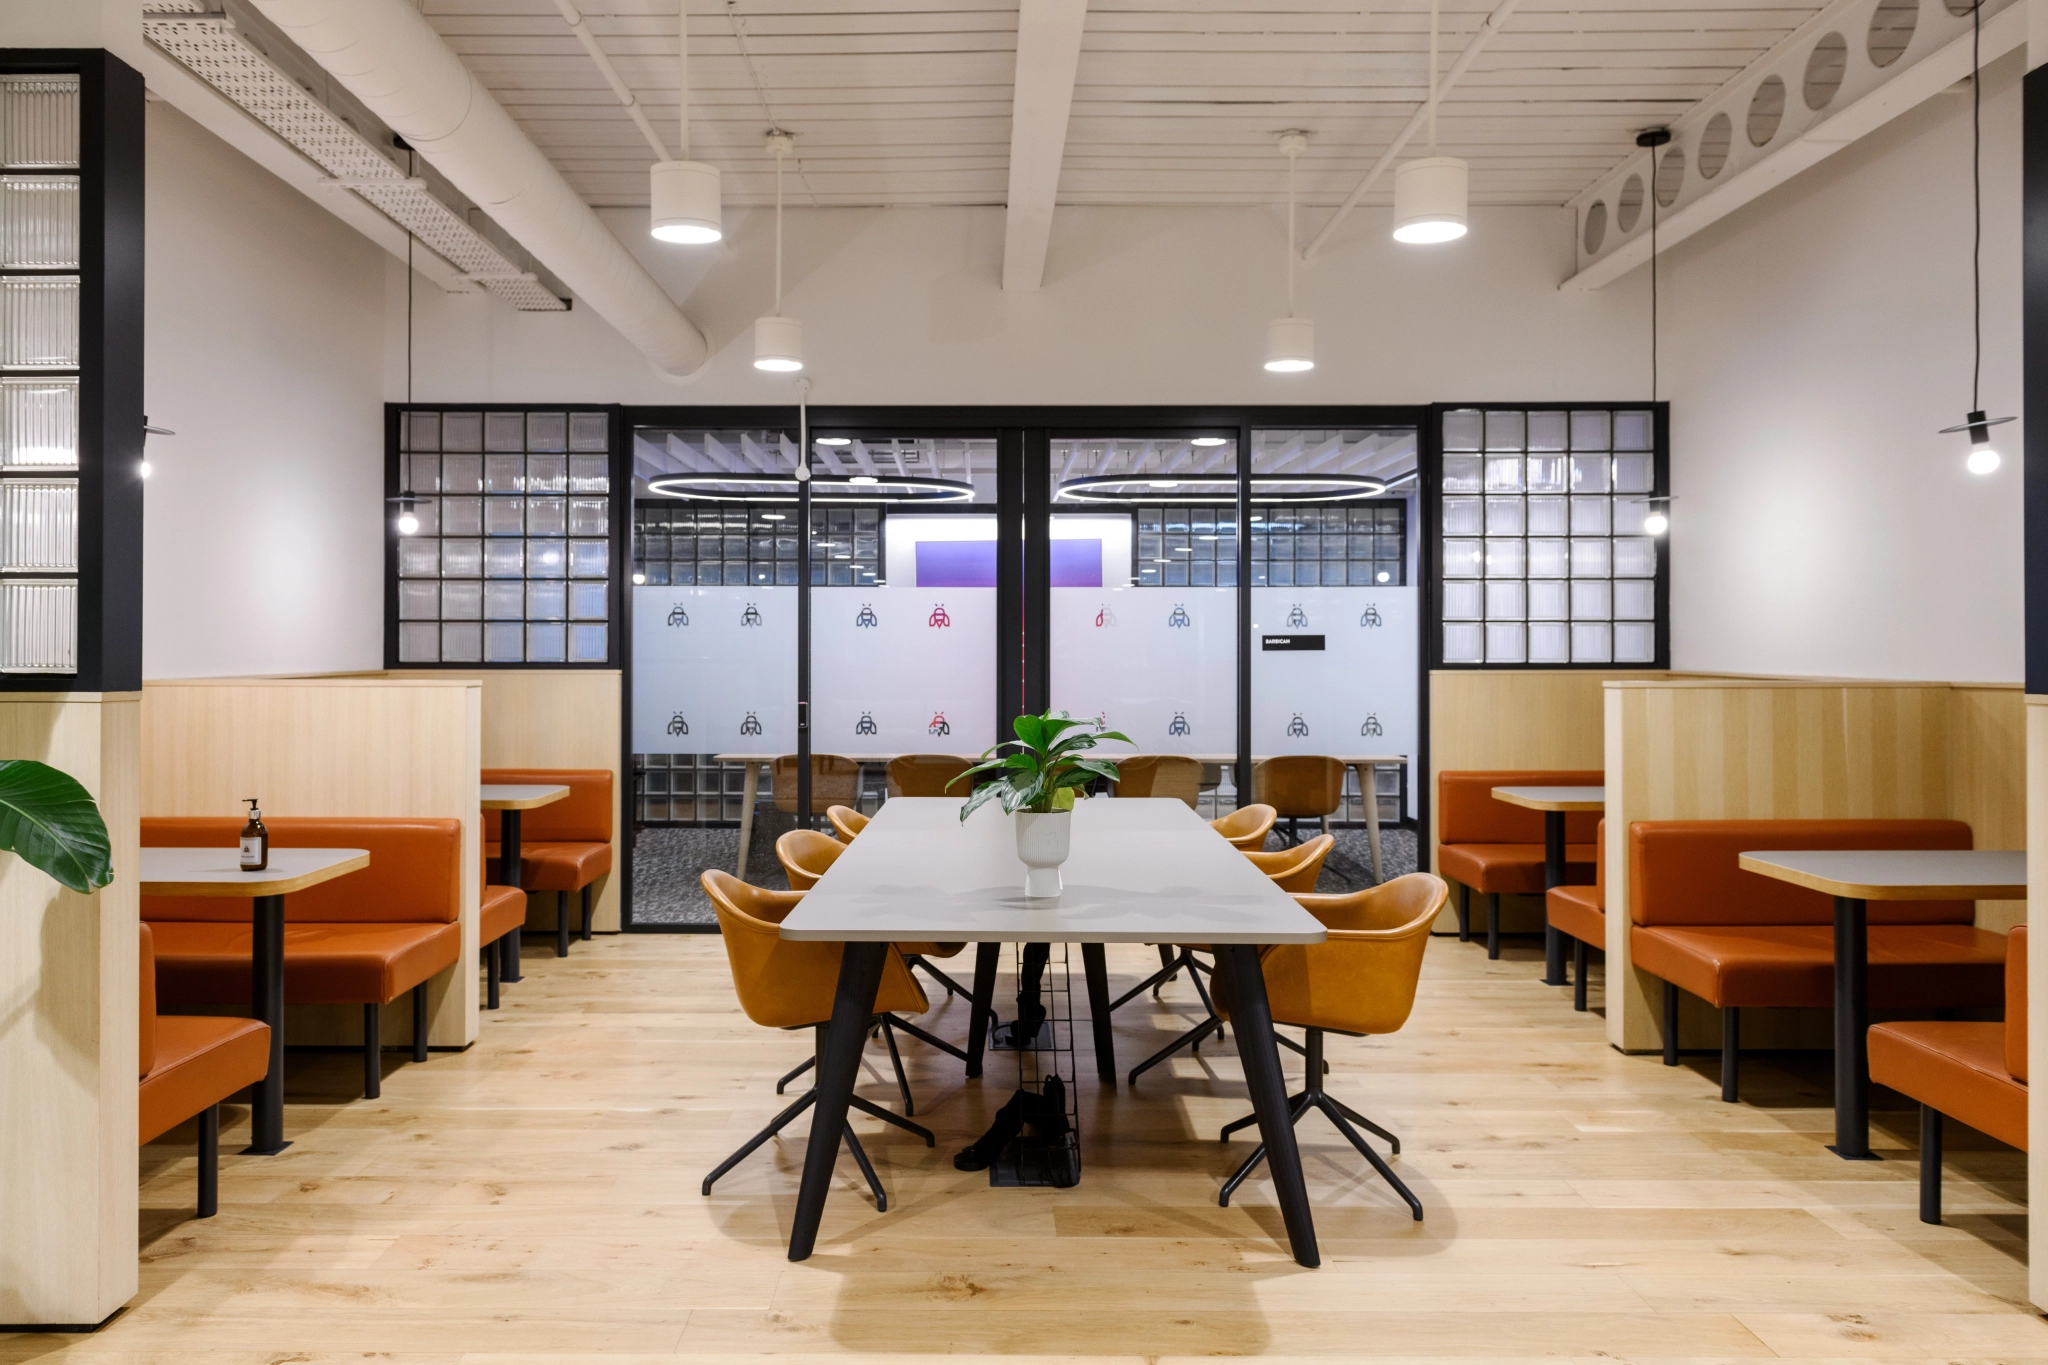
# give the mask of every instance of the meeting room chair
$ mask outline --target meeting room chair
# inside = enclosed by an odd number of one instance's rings
[[[1121,775],[1115,786],[1114,795],[1121,798],[1172,798],[1181,800],[1192,809],[1198,809],[1202,777],[1202,765],[1197,759],[1176,755],[1137,755],[1114,759]]]
[[[1211,821],[1211,827],[1235,847],[1249,851],[1262,849],[1277,818],[1277,812],[1269,805],[1254,803]]]
[[[1324,833],[1328,831],[1328,818],[1342,806],[1346,767],[1334,757],[1311,755],[1284,755],[1260,760],[1253,765],[1252,801],[1270,806],[1288,822],[1287,842],[1299,843],[1298,820],[1303,817],[1320,819]]]
[[[1420,1201],[1351,1124],[1357,1124],[1387,1141],[1394,1155],[1400,1152],[1399,1138],[1324,1091],[1324,1036],[1327,1031],[1355,1037],[1395,1033],[1405,1024],[1413,1008],[1423,958],[1432,925],[1448,899],[1448,884],[1432,874],[1412,873],[1375,887],[1344,895],[1300,895],[1295,899],[1328,928],[1328,940],[1320,944],[1274,945],[1260,955],[1273,1023],[1305,1028],[1307,1065],[1303,1091],[1289,1098],[1291,1121],[1297,1123],[1312,1108],[1322,1112],[1408,1205],[1415,1221],[1424,1218]],[[1218,1203],[1223,1206],[1266,1155],[1262,1142],[1222,1187]],[[1224,1126],[1220,1140],[1257,1122],[1255,1114]],[[1217,1008],[1227,1019],[1230,1005],[1227,983],[1219,982]]]
[[[1167,959],[1162,969],[1111,1003],[1112,1012],[1147,990],[1161,986],[1185,966],[1208,1016],[1131,1070],[1127,1081],[1134,1086],[1139,1076],[1184,1048],[1195,1048],[1212,1033],[1221,1038],[1224,1025],[1202,980],[1202,972],[1213,972],[1213,966],[1198,959],[1194,954],[1211,950],[1205,945],[1162,946],[1162,957]],[[1324,861],[1335,842],[1333,835],[1322,834],[1294,848],[1267,853],[1246,852],[1245,856],[1285,890],[1314,889]],[[1281,1039],[1283,1045],[1301,1051],[1290,1039]]]
[[[825,1049],[844,944],[785,940],[779,935],[778,924],[802,901],[802,892],[780,892],[754,887],[719,869],[704,871],[700,880],[717,916],[739,1003],[751,1021],[766,1028],[814,1030],[813,1067]],[[877,1012],[923,1012],[928,1003],[899,954],[892,952],[886,958],[875,1002]],[[706,1176],[700,1190],[707,1197],[714,1183],[815,1103],[817,1096],[813,1086]],[[935,1136],[928,1130],[856,1094],[849,1099],[852,1108],[923,1138],[926,1147],[935,1146]],[[876,1199],[877,1211],[887,1211],[887,1196],[849,1121],[843,1137]],[[892,1044],[891,1054],[903,1092],[909,1091]]]
[[[848,846],[818,831],[799,829],[786,832],[776,841],[775,850],[793,892],[811,890]],[[919,943],[895,944],[910,969],[923,971],[951,995],[959,995],[973,1002],[973,993],[927,961],[929,957],[950,958],[958,955],[966,948],[964,943]],[[895,1046],[891,1030],[899,1029],[965,1062],[969,1060],[967,1052],[889,1012],[881,1015],[883,1033],[893,1053]],[[915,1112],[906,1082],[903,1093],[907,1113]],[[800,1066],[796,1075],[809,1068]]]
[[[968,782],[947,785],[974,766],[976,760],[954,755],[932,754],[904,754],[890,760],[886,767],[888,796],[933,797],[957,796],[964,799],[968,792]]]
[[[856,760],[835,754],[813,754],[812,759],[811,801],[813,811],[834,803],[858,802],[859,797],[860,767]],[[796,813],[800,762],[797,754],[779,756],[770,767],[775,810],[785,814]]]
[[[869,822],[869,818],[853,808],[845,805],[833,805],[826,810],[826,817],[839,842],[849,845]]]

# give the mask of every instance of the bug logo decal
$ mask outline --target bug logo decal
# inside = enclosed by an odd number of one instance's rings
[[[666,726],[666,734],[673,736],[686,736],[691,732],[682,711],[677,711],[672,714]]]
[[[749,711],[742,722],[739,731],[742,736],[759,736],[763,734],[763,728],[755,712]]]
[[[863,711],[854,729],[854,733],[858,736],[873,736],[878,734],[878,728],[872,716],[871,712]]]
[[[741,623],[742,627],[759,627],[763,625],[763,618],[755,603],[750,602],[746,604],[742,616]]]
[[[687,627],[690,623],[688,615],[682,603],[676,603],[667,614],[666,623],[669,627]]]
[[[927,620],[928,628],[949,628],[952,623],[943,603],[935,605]]]
[[[1294,738],[1307,737],[1310,733],[1309,728],[1301,713],[1294,712],[1286,730],[1287,737]]]
[[[1192,735],[1191,727],[1185,716],[1184,712],[1176,711],[1168,728],[1168,735],[1174,737],[1184,737]]]

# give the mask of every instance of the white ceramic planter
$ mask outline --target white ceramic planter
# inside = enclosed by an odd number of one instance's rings
[[[1020,812],[1014,817],[1018,858],[1027,866],[1025,893],[1027,897],[1057,898],[1063,889],[1060,867],[1069,857],[1072,815],[1070,810],[1039,814]]]

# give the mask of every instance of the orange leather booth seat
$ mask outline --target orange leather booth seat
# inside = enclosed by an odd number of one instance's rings
[[[1568,885],[1549,889],[1546,895],[1547,922],[1561,932],[1592,947],[1605,949],[1605,908],[1606,872],[1604,818],[1597,824],[1594,846],[1595,881],[1592,885]]]
[[[1775,849],[1958,849],[1972,846],[1970,827],[1954,820],[1639,821],[1630,826],[1631,948],[1634,965],[1718,1007],[1768,1006],[1825,1008],[1833,1005],[1833,901],[1825,894],[1739,869],[1740,853]],[[2004,938],[1973,927],[1974,905],[1967,901],[1872,902],[1868,906],[1869,999],[1875,1008],[1920,1009],[1997,1005],[2003,997]]]
[[[2004,1022],[1922,1021],[1880,1024],[1871,1028],[1867,1040],[1871,1079],[2016,1148],[2027,1149],[2027,1064],[2026,927],[2022,924],[2008,935],[2005,965],[2006,1018]]]
[[[156,968],[152,926],[140,924],[139,995],[139,1082],[138,1145],[146,1143],[264,1078],[268,1068],[270,1029],[253,1019],[157,1015]]]
[[[267,821],[273,846],[366,848],[372,857],[367,868],[285,896],[284,987],[287,1004],[384,1004],[455,963],[460,955],[460,822],[456,819],[279,817]],[[140,911],[155,933],[160,997],[177,1005],[248,1002],[251,988],[251,903],[247,898],[143,897]],[[235,847],[243,821],[238,818],[156,817],[142,820],[141,842],[144,847]]]
[[[521,882],[525,890],[578,891],[613,869],[613,772],[608,769],[485,769],[481,774],[483,783],[561,785],[569,787],[569,795],[559,801],[523,812],[520,826]],[[501,856],[499,811],[485,811],[486,854],[495,869]]]
[[[524,892],[516,888],[487,884],[482,887],[479,943],[486,945],[494,943],[513,930],[522,928],[526,919],[527,898]]]
[[[1482,894],[1544,894],[1544,813],[1494,800],[1491,789],[1501,786],[1601,786],[1606,778],[1602,770],[1446,771],[1439,774],[1436,865],[1438,873]],[[1596,874],[1595,832],[1600,816],[1593,811],[1566,815],[1566,881],[1584,882]]]

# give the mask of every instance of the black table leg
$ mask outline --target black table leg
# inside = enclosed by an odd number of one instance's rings
[[[1835,1142],[1830,1149],[1845,1160],[1877,1160],[1868,1143],[1869,1079],[1867,1061],[1868,1004],[1867,993],[1867,906],[1864,900],[1837,896],[1834,902],[1835,997],[1834,1020],[1835,1076]]]
[[[1315,1268],[1320,1259],[1282,1072],[1257,947],[1251,944],[1216,944],[1217,972],[1227,974],[1232,1021],[1237,1033],[1237,1049],[1245,1074],[1294,1257],[1304,1267]]]
[[[1564,885],[1566,876],[1566,813],[1562,811],[1545,811],[1545,889]],[[1546,894],[1545,919],[1545,941],[1546,971],[1544,983],[1550,985],[1568,985],[1565,974],[1563,934],[1548,922]]]
[[[252,979],[252,1016],[269,1026],[269,1064],[264,1078],[255,1084],[251,1120],[251,1142],[243,1154],[273,1155],[291,1145],[283,1137],[283,1006],[284,1002],[283,955],[284,898],[280,895],[253,898],[251,975]]]
[[[501,883],[522,890],[521,871],[521,811],[514,809],[501,810]],[[500,944],[503,957],[502,980],[506,983],[517,983],[523,979],[520,960],[521,929],[515,926]]]
[[[1099,1082],[1114,1092],[1117,1082],[1117,1069],[1114,1050],[1112,1015],[1107,977],[1105,946],[1100,943],[1083,943],[1081,948],[1092,1027]]]
[[[791,1261],[803,1261],[811,1255],[847,1121],[847,1115],[889,945],[885,943],[847,943],[844,948],[829,1031],[816,1070],[816,1098],[800,1190],[794,1216],[788,1254]]]
[[[990,942],[976,944],[975,966],[970,1006],[970,1024],[967,1054],[966,1074],[969,1079],[983,1075],[983,1056],[993,1015],[992,1004],[1002,944]]]

